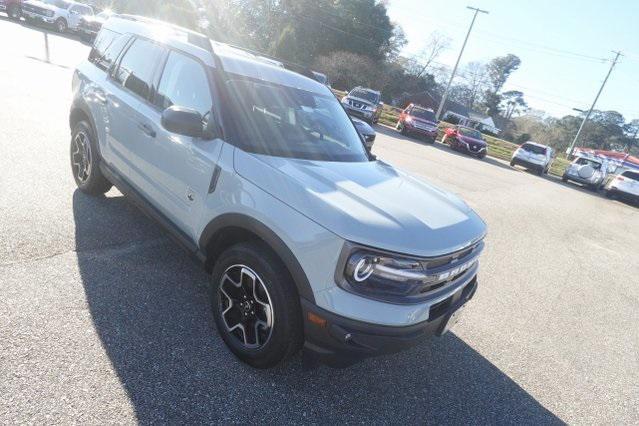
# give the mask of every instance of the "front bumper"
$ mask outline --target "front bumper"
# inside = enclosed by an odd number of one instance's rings
[[[302,307],[304,318],[305,342],[304,347],[305,355],[310,356],[315,360],[333,367],[345,367],[353,364],[364,358],[385,354],[399,352],[423,342],[428,336],[441,335],[446,331],[445,327],[451,317],[457,311],[474,296],[477,288],[477,277],[475,276],[463,286],[459,287],[457,291],[445,299],[431,306],[428,320],[414,325],[398,327],[379,325],[355,320],[336,315],[302,299]],[[311,318],[324,320],[323,324],[311,320]]]
[[[374,112],[372,111],[366,111],[361,109],[355,108],[348,104],[342,103],[343,106],[348,114],[354,116],[365,119],[366,120],[370,120],[374,117]]]
[[[404,121],[404,125],[409,132],[413,133],[417,133],[430,137],[434,139],[437,136],[438,132],[437,128],[431,131],[432,130],[421,129],[423,128],[418,127]]]
[[[467,143],[460,141],[458,141],[458,145],[461,149],[462,151],[474,156],[482,158],[483,157],[487,154],[487,150],[486,146],[479,146],[481,147],[475,149],[473,148]]]

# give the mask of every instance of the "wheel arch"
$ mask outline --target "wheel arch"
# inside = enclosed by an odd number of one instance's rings
[[[249,216],[237,213],[227,213],[217,217],[207,224],[199,239],[199,247],[206,258],[205,265],[206,271],[211,271],[215,259],[227,248],[240,242],[255,240],[261,241],[269,246],[284,264],[295,284],[300,297],[314,303],[314,295],[307,276],[299,262],[287,244],[269,227],[256,219]]]

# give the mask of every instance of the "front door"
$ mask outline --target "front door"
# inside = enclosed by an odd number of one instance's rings
[[[161,126],[161,115],[165,109],[174,105],[193,109],[203,116],[203,128],[206,122],[211,119],[213,102],[209,81],[209,76],[204,65],[194,58],[182,53],[170,51],[161,76],[153,103],[139,105],[139,111],[143,118],[143,123],[157,133],[155,137],[147,143],[140,139],[135,145],[132,157],[136,159],[137,165],[144,174],[142,188],[149,196],[155,200],[162,212],[186,234],[196,241],[196,228],[205,201],[208,195],[212,177],[223,143],[221,139],[207,140],[177,134],[168,131]]]

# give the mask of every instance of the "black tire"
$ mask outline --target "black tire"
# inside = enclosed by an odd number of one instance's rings
[[[58,32],[62,34],[63,33],[67,32],[68,28],[68,26],[67,21],[63,18],[58,18],[55,22],[55,27]]]
[[[605,196],[610,199],[614,199],[615,198],[615,194],[611,191],[610,190],[606,190],[605,192]]]
[[[405,125],[403,123],[401,126],[400,133],[405,136],[409,135],[408,134],[408,132]]]
[[[512,159],[510,162],[510,167],[514,167],[515,165],[515,163]]]
[[[22,14],[21,9],[19,5],[14,3],[15,4],[11,4],[7,10],[7,13],[10,19],[19,20]]]
[[[80,121],[75,126],[72,132],[70,151],[70,156],[71,168],[74,179],[79,189],[84,192],[91,195],[100,195],[105,193],[112,187],[112,183],[106,179],[99,168],[100,158],[95,133],[89,124],[85,121]],[[88,166],[85,165],[88,158]]]
[[[235,245],[223,252],[217,259],[211,275],[209,295],[214,317],[219,334],[232,352],[242,361],[256,368],[270,368],[282,362],[300,350],[303,343],[303,323],[299,297],[294,283],[282,261],[277,257],[267,245],[261,242],[249,242]],[[266,291],[261,298],[269,301],[272,307],[271,325],[269,335],[261,345],[256,331],[252,335],[257,347],[247,347],[247,334],[239,330],[234,335],[223,315],[223,309],[228,312],[234,306],[239,313],[243,309],[242,304],[231,300],[222,289],[223,285],[228,289],[223,280],[224,274],[233,272],[239,266],[248,267],[259,279]],[[254,325],[258,315],[252,312]],[[222,307],[225,302],[228,306]],[[238,282],[244,282],[241,278]],[[256,324],[253,330],[257,330]]]
[[[536,170],[536,173],[538,176],[542,176],[544,173],[544,169],[541,167]]]
[[[562,181],[564,182],[568,182],[568,179],[565,174],[563,175],[562,176]]]

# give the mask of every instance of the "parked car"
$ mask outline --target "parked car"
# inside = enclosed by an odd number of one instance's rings
[[[271,367],[304,347],[306,356],[334,365],[346,365],[364,357],[403,350],[423,340],[425,336],[444,334],[459,317],[460,310],[473,296],[478,286],[477,275],[486,227],[478,215],[458,197],[377,160],[366,151],[350,119],[326,85],[292,71],[274,66],[197,33],[140,18],[114,16],[105,22],[87,59],[74,71],[72,85],[70,165],[77,187],[86,194],[101,195],[113,185],[159,222],[203,264],[210,277],[210,302],[220,336],[237,357],[255,367]],[[323,126],[314,115],[329,115],[333,127]]]
[[[562,177],[563,182],[573,181],[581,184],[591,189],[596,191],[602,188],[606,181],[608,174],[607,165],[604,160],[592,157],[576,157],[565,171]]]
[[[330,88],[331,86],[330,81],[327,75],[323,73],[316,71],[311,70],[311,73],[314,79]]]
[[[639,203],[639,171],[626,170],[616,176],[606,185],[605,190],[606,195],[610,198],[619,198],[630,201],[635,203]]]
[[[446,128],[443,136],[442,143],[449,145],[452,149],[468,153],[482,160],[487,154],[487,144],[484,140],[482,135],[478,130],[471,128],[457,125],[459,126]]]
[[[77,31],[81,37],[83,39],[87,41],[93,41],[104,23],[113,13],[110,11],[104,11],[94,15],[88,15],[82,16],[79,22]]]
[[[77,30],[82,17],[94,15],[93,9],[89,5],[68,0],[24,0],[22,4],[22,13],[28,23],[51,26],[60,33],[64,33],[69,30],[73,31]]]
[[[352,120],[357,130],[364,140],[366,148],[370,151],[374,143],[376,137],[376,133],[374,129],[367,123],[355,117],[351,117]]]
[[[350,91],[347,95],[342,98],[341,102],[348,114],[362,119],[370,124],[377,123],[381,114],[383,105],[381,102],[381,92],[370,89],[361,87],[356,87]]]
[[[0,12],[3,12],[7,14],[9,18],[14,19],[19,19],[22,15],[22,0],[0,0]]]
[[[409,135],[413,134],[421,136],[425,136],[430,143],[434,143],[438,132],[438,122],[432,109],[428,109],[418,105],[411,103],[400,115],[396,128],[398,130],[404,135]]]
[[[514,151],[509,165],[512,167],[519,165],[534,171],[539,175],[548,173],[554,157],[554,149],[548,146],[529,141],[522,144]]]

